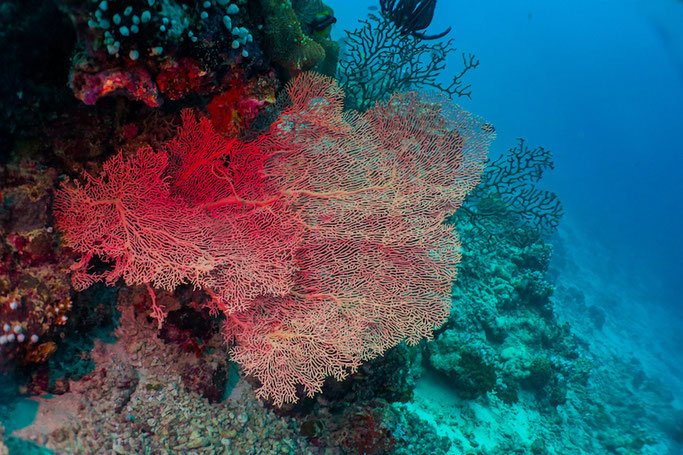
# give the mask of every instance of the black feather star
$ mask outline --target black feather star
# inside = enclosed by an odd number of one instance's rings
[[[429,40],[441,38],[450,32],[451,26],[443,32],[435,35],[426,35],[425,30],[431,23],[435,11],[436,0],[380,0],[380,5],[383,15],[392,21],[399,29],[404,34],[410,34],[422,40]]]

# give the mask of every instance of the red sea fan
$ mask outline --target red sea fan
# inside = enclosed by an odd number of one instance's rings
[[[212,180],[219,160],[200,160],[199,151],[230,151],[230,144],[213,136],[213,131],[202,130],[193,136],[193,144],[184,150],[172,142],[167,147],[182,151],[189,162],[168,166],[168,153],[156,153],[147,148],[139,149],[135,156],[127,159],[120,153],[106,162],[99,177],[84,175],[84,184],[64,185],[57,195],[55,203],[55,216],[65,244],[84,256],[72,269],[74,286],[80,290],[99,280],[112,285],[120,277],[129,285],[146,284],[172,291],[180,283],[190,283],[211,292],[214,297],[211,310],[229,312],[248,307],[250,300],[262,294],[283,295],[289,291],[294,267],[293,256],[301,229],[276,206],[243,211],[237,202],[237,210],[215,213],[205,208],[205,202],[230,195],[225,186],[222,194]],[[95,256],[111,266],[106,272],[92,273],[88,263]],[[186,126],[179,137],[198,126],[192,114],[185,113]],[[193,193],[186,189],[188,182],[195,184],[199,190]],[[208,185],[202,186],[202,176]]]
[[[189,110],[183,114],[184,126],[161,154],[143,148],[128,162],[119,155],[107,163],[100,178],[88,177],[85,186],[65,186],[57,197],[57,219],[67,244],[85,257],[75,268],[74,280],[82,288],[101,278],[111,283],[121,276],[129,284],[143,283],[170,289],[184,281],[205,289],[213,298],[209,308],[226,316],[224,335],[231,344],[233,358],[260,381],[259,396],[271,398],[279,405],[296,400],[299,385],[311,396],[329,375],[341,379],[364,361],[403,341],[415,343],[446,320],[450,306],[450,289],[460,257],[457,235],[442,221],[456,210],[476,183],[492,136],[479,120],[462,111],[448,99],[409,93],[395,95],[364,114],[342,112],[343,93],[331,78],[306,73],[287,85],[288,104],[268,133],[253,143],[223,140],[206,120],[197,120]],[[95,255],[113,264],[113,269],[100,275],[88,274],[87,263]]]
[[[140,149],[134,157],[127,159],[120,153],[106,162],[100,176],[85,175],[84,184],[63,185],[55,200],[55,217],[65,245],[83,255],[83,259],[72,267],[74,286],[80,290],[99,280],[112,284],[122,277],[129,284],[150,284],[156,287],[172,290],[180,283],[191,280],[212,269],[216,264],[210,253],[211,239],[203,228],[208,219],[203,212],[170,195],[166,176],[167,156],[162,153],[156,153],[147,147]],[[90,273],[88,261],[95,256],[112,263],[112,268],[100,274]]]
[[[306,74],[287,87],[291,103],[259,145],[269,157],[263,170],[286,197],[306,228],[296,256],[297,272],[292,293],[286,299],[265,299],[247,315],[233,314],[226,330],[237,341],[236,360],[263,382],[258,394],[275,398],[277,402],[295,400],[296,385],[303,385],[309,396],[319,390],[326,375],[344,376],[346,369],[336,370],[336,366],[352,367],[404,341],[414,344],[446,320],[450,306],[450,291],[460,257],[460,245],[452,227],[442,224],[446,217],[454,212],[477,182],[491,137],[481,121],[464,112],[445,97],[424,97],[414,93],[398,94],[363,115],[342,112],[338,88],[327,78]],[[283,304],[288,309],[283,312],[274,311]]]
[[[197,119],[193,111],[186,110],[182,112],[183,126],[179,130],[177,136],[168,143],[165,148],[171,162],[172,191],[187,201],[205,207],[210,205],[212,209],[223,208],[232,208],[239,211],[245,201],[262,201],[273,195],[273,190],[269,188],[269,182],[260,174],[265,157],[259,148],[249,143],[243,143],[234,139],[226,140],[215,131],[209,119],[205,118]]]
[[[186,110],[183,114],[183,126],[165,148],[172,164],[169,169],[170,193],[200,210],[209,220],[206,229],[212,240],[209,252],[216,262],[213,270],[201,279],[200,286],[210,291],[213,296],[211,311],[219,310],[227,314],[247,308],[251,300],[262,295],[284,296],[291,288],[291,280],[294,270],[294,253],[299,244],[303,228],[293,214],[287,211],[277,191],[262,174],[265,157],[262,151],[254,144],[231,140],[227,141],[215,132],[210,121],[204,118],[198,120],[192,111]]]

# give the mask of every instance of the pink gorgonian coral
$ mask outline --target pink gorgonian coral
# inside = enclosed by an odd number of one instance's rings
[[[76,288],[83,288],[100,279],[112,284],[120,277],[128,284],[144,284],[171,290],[183,282],[205,289],[211,297],[209,309],[225,316],[223,332],[236,362],[260,381],[259,396],[272,398],[277,405],[296,400],[298,386],[310,395],[319,391],[326,376],[341,379],[361,363],[404,341],[415,344],[448,318],[451,286],[460,257],[458,237],[443,221],[457,209],[478,180],[492,135],[482,121],[465,112],[446,98],[409,92],[396,94],[363,114],[342,111],[343,92],[332,79],[308,73],[292,81],[285,89],[289,102],[269,131],[252,143],[220,138],[207,119],[197,119],[192,111],[183,112],[183,127],[161,152],[142,147],[134,157],[115,156],[105,164],[101,176],[85,176],[84,184],[64,185],[57,196],[56,218],[66,244],[83,256],[73,267]],[[88,264],[95,255],[112,266],[99,274],[91,272]],[[157,308],[154,315],[161,321],[164,312]]]

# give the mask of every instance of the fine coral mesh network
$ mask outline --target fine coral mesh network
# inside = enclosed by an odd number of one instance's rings
[[[183,112],[183,127],[160,153],[144,148],[128,160],[120,154],[106,164],[100,177],[87,176],[85,185],[65,186],[57,196],[56,215],[66,243],[84,257],[74,268],[74,283],[81,289],[101,279],[111,284],[121,276],[128,284],[146,284],[171,290],[184,281],[204,289],[211,295],[210,310],[225,315],[223,332],[235,361],[262,383],[257,393],[279,404],[296,401],[299,386],[309,395],[319,391],[326,376],[341,379],[362,362],[403,341],[417,343],[448,318],[451,288],[460,258],[460,244],[452,228],[442,222],[459,207],[467,193],[476,185],[492,135],[480,120],[471,116],[446,98],[409,92],[397,94],[364,113],[343,112],[343,93],[334,80],[307,72],[287,85],[289,103],[267,133],[252,143],[222,139],[205,119],[197,119],[192,111]],[[114,265],[100,276],[89,272],[88,262],[94,255]]]

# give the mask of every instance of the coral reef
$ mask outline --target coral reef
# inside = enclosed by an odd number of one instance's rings
[[[312,38],[317,44],[321,46],[325,53],[325,58],[315,66],[313,70],[322,74],[332,77],[336,76],[340,50],[340,46],[336,41],[332,40],[330,35],[332,26],[337,20],[334,15],[334,11],[320,0],[294,0],[293,7],[304,34]]]
[[[97,173],[102,159],[121,148],[134,150],[145,144],[156,146],[169,140],[163,124],[176,122],[180,109],[190,104],[207,110],[217,130],[227,136],[248,136],[252,134],[252,122],[269,108],[282,84],[291,77],[289,71],[269,57],[273,52],[266,44],[266,17],[277,19],[255,2],[212,0],[188,5],[173,0],[117,2],[83,2],[79,0],[62,0],[55,2],[21,2],[10,0],[3,3],[0,16],[6,25],[0,33],[4,61],[15,70],[5,73],[0,93],[5,121],[0,124],[0,138],[14,153],[3,155],[2,159],[33,159],[68,170],[83,169]],[[311,42],[325,51],[316,69],[334,75],[339,46],[328,37],[335,19],[330,9],[320,2],[302,0],[286,7],[293,12],[292,21]],[[289,23],[270,34],[273,45],[281,45],[290,28]],[[130,141],[123,127],[133,124],[139,130],[135,141]],[[42,30],[59,39],[43,40],[34,30]],[[167,104],[163,111],[157,108],[163,103]]]
[[[249,384],[242,379],[230,385],[216,404],[202,389],[202,378],[195,375],[196,365],[217,364],[229,369],[224,346],[220,341],[218,326],[198,304],[203,294],[189,289],[181,289],[177,297],[167,293],[156,296],[171,310],[163,331],[158,331],[155,322],[148,317],[151,301],[146,288],[121,289],[117,300],[121,318],[114,344],[97,342],[90,355],[95,365],[90,373],[78,379],[70,378],[67,392],[50,399],[42,398],[33,425],[13,432],[13,441],[25,440],[49,448],[57,453],[139,453],[145,450],[155,453],[177,453],[185,451],[200,453],[251,454],[274,453],[305,454],[335,453],[346,454],[372,453],[421,454],[446,454],[450,445],[447,439],[437,435],[433,428],[414,413],[379,399],[368,398],[351,404],[340,397],[331,403],[320,397],[314,403],[315,413],[312,409],[274,413],[257,400]],[[189,336],[196,338],[206,349],[182,348]],[[398,356],[396,364],[403,363]]]
[[[329,402],[325,393],[317,399],[312,409],[300,409],[293,414],[299,426],[301,435],[307,438],[311,445],[311,449],[317,448],[349,455],[365,454],[444,454],[448,453],[451,444],[448,439],[437,434],[433,426],[412,411],[403,407],[399,404],[389,402],[379,398],[352,399],[348,401],[338,397]]]
[[[314,70],[333,77],[336,72],[339,53],[339,45],[334,41],[330,39],[330,27],[336,21],[332,9],[318,0],[297,0],[293,1],[273,0],[260,0],[261,11],[263,15],[264,46],[267,54],[274,63],[284,70],[288,78],[295,77],[303,71]]]
[[[530,150],[520,140],[520,146],[498,160],[483,173],[481,185],[463,202],[464,211],[452,219],[466,243],[463,250],[463,268],[453,293],[454,307],[448,323],[438,334],[434,343],[428,346],[428,359],[433,368],[446,375],[460,395],[469,399],[500,393],[504,402],[517,402],[520,387],[534,393],[540,405],[554,407],[564,402],[568,383],[585,381],[589,366],[587,359],[582,359],[577,343],[555,316],[551,299],[554,289],[547,276],[552,247],[546,240],[557,224],[561,211],[557,197],[536,187],[544,169],[553,167],[550,155],[541,148]],[[492,209],[491,197],[497,197],[496,211]]]
[[[279,0],[259,0],[264,14],[264,31],[269,55],[272,60],[288,71],[290,75],[296,75],[303,71],[310,70],[325,59],[325,51],[322,46],[310,37],[304,34],[295,12],[290,2]]]
[[[293,82],[278,96],[285,83],[307,68],[334,76],[340,48],[329,36],[335,13],[320,0],[240,0],[0,1],[0,61],[9,69],[0,78],[2,166],[0,177],[0,454],[148,453],[353,455],[360,454],[545,454],[572,453],[648,455],[677,452],[675,444],[683,444],[683,414],[674,407],[674,396],[631,351],[604,348],[613,332],[621,294],[611,289],[589,294],[590,285],[551,270],[550,259],[565,251],[555,232],[563,212],[557,196],[541,188],[539,180],[553,165],[550,151],[520,141],[482,174],[482,183],[467,197],[442,191],[462,179],[470,189],[481,166],[479,149],[474,160],[434,162],[433,146],[446,143],[459,154],[471,140],[480,145],[493,137],[494,127],[465,116],[445,99],[472,94],[465,76],[479,61],[465,53],[461,72],[443,84],[444,61],[455,54],[452,41],[425,32],[433,16],[434,0],[381,0],[382,17],[372,14],[348,37],[339,75],[349,95],[345,104],[366,113],[342,111],[341,91],[335,85]],[[52,202],[57,181],[87,180],[90,192],[71,207],[74,213],[93,202],[107,216],[71,219],[70,231],[95,240],[77,245],[53,228]],[[127,221],[138,220],[139,243],[122,241],[121,220],[107,203],[119,189]],[[208,242],[186,243],[183,251],[158,240],[160,219],[173,239],[211,234]],[[395,90],[423,87],[443,91],[443,97],[387,96]],[[398,340],[416,341],[445,319],[431,341],[410,346]],[[567,325],[557,309],[573,312],[576,325]],[[260,227],[252,237],[233,234],[256,224]],[[74,267],[78,291],[69,282],[70,265]],[[431,254],[447,234],[449,246]],[[192,263],[191,271],[178,266],[179,258]],[[454,126],[444,119],[450,115],[463,121]],[[439,224],[462,201],[456,215]],[[461,252],[457,283],[451,284]],[[230,349],[242,365],[230,361]]]
[[[477,350],[477,346],[473,343],[464,342],[460,339],[450,340],[455,334],[449,330],[438,337],[436,342],[429,345],[429,361],[433,367],[447,376],[452,387],[465,399],[473,399],[481,396],[485,396],[487,392],[493,391],[497,378],[495,364],[490,353],[486,353],[481,349]]]
[[[324,385],[322,391],[323,399],[333,402],[349,403],[354,402],[359,403],[378,398],[391,402],[406,402],[412,398],[413,391],[422,372],[422,360],[421,351],[415,347],[401,344],[385,352],[382,356],[371,360],[359,366],[358,371],[352,374],[347,381],[337,381],[331,377]]]
[[[68,13],[73,22],[84,48],[76,55],[70,77],[70,84],[76,96],[87,104],[94,104],[100,97],[115,93],[123,94],[131,99],[140,100],[151,106],[159,106],[164,99],[176,100],[193,93],[202,94],[219,90],[216,83],[238,61],[249,59],[258,69],[258,62],[249,56],[258,56],[258,47],[253,44],[254,38],[247,25],[249,19],[243,5],[224,1],[210,1],[189,5],[170,0],[149,2],[135,1],[124,4],[111,1],[93,2],[87,5],[75,0],[64,0],[59,2],[62,9]]]
[[[213,97],[206,108],[209,117],[215,130],[225,137],[235,137],[248,131],[261,112],[276,101],[275,91],[279,85],[273,74],[269,74],[250,79],[231,74],[229,81],[221,85],[228,88]]]
[[[89,105],[93,105],[100,97],[115,93],[124,93],[131,99],[142,101],[149,106],[156,107],[161,105],[162,101],[156,85],[147,71],[141,68],[133,68],[121,70],[117,68],[109,70],[105,70],[92,74],[84,72],[74,72],[71,79],[71,86],[76,97]]]
[[[212,0],[189,4],[170,0],[129,2],[125,5],[110,1],[92,2],[88,7],[76,0],[61,0],[59,4],[72,20],[84,48],[76,53],[70,75],[70,85],[77,98],[90,105],[106,95],[119,94],[157,108],[166,100],[174,101],[193,96],[217,96],[229,88],[220,81],[232,81],[232,87],[254,85],[274,67],[285,72],[285,80],[305,70],[316,68],[331,75],[335,73],[339,46],[329,38],[329,27],[334,21],[331,9],[319,2],[298,1],[293,4],[279,0],[261,0],[259,6],[240,0],[232,1]],[[238,77],[243,78],[239,85],[235,82]]]
[[[544,234],[502,204],[498,216],[481,218],[495,237],[476,225],[479,199],[473,198],[463,201],[470,210],[451,219],[461,233],[464,246],[459,279],[453,289],[454,304],[450,319],[430,343],[413,347],[399,346],[364,364],[343,383],[328,377],[319,395],[276,410],[269,410],[251,390],[261,385],[251,378],[237,379],[236,366],[228,362],[219,320],[210,315],[207,294],[182,285],[173,293],[155,291],[155,302],[168,313],[161,331],[151,317],[152,297],[145,287],[93,287],[74,296],[68,322],[61,328],[56,353],[30,376],[23,391],[37,395],[53,392],[54,398],[39,398],[40,406],[33,425],[13,432],[5,444],[18,453],[51,449],[58,453],[95,453],[102,448],[109,453],[138,453],[145,448],[155,453],[193,452],[202,453],[341,453],[444,454],[455,451],[487,454],[508,453],[566,453],[580,446],[600,455],[617,452],[651,455],[663,447],[664,437],[680,437],[680,425],[670,411],[670,396],[635,363],[616,358],[609,368],[595,368],[596,361],[554,314],[554,299],[566,299],[597,321],[579,289],[560,287],[558,293],[547,271],[553,250]],[[9,184],[2,189],[5,226],[14,226],[13,221],[50,223],[43,211],[50,204],[29,206],[24,195],[42,179],[46,179],[41,195],[49,197],[57,175],[28,164],[5,172]],[[462,397],[447,409],[425,402],[424,386],[433,387],[432,372],[445,380],[436,384]],[[129,141],[126,154],[134,157],[134,144],[148,143],[147,125],[136,126],[121,119],[116,140]],[[107,323],[122,317],[114,338],[107,338]],[[628,400],[634,393],[649,393],[648,404]],[[427,390],[447,403],[449,394]],[[30,254],[22,252],[17,263],[33,260]],[[119,312],[112,312],[108,302],[118,299]],[[91,347],[94,335],[108,340]],[[103,328],[97,335],[87,332],[88,326]],[[86,332],[91,344],[76,339]],[[520,420],[525,431],[516,431]],[[15,211],[27,217],[9,216]],[[420,369],[424,358],[428,371]]]
[[[98,342],[91,354],[96,365],[93,371],[79,380],[70,380],[69,392],[50,399],[41,399],[37,415],[32,426],[14,432],[13,436],[36,442],[61,454],[74,453],[226,453],[254,454],[275,453],[308,454],[307,443],[298,433],[294,420],[278,417],[261,404],[247,385],[240,382],[230,398],[220,403],[213,403],[197,395],[200,391],[182,377],[188,365],[197,364],[197,353],[179,349],[178,340],[163,342],[155,325],[148,320],[149,296],[143,287],[120,292],[118,307],[121,311],[121,321],[116,333],[118,342],[111,344]],[[226,366],[226,356],[220,345],[214,342],[213,352],[205,351],[200,354],[201,360],[209,364],[217,362]],[[172,295],[160,296],[168,307],[175,307]]]

